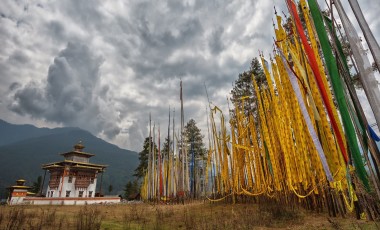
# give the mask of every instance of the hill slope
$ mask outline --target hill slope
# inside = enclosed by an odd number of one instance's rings
[[[20,125],[12,124],[0,119],[0,146],[6,145],[28,139],[47,135],[68,132],[68,131],[77,129],[79,128],[73,128],[69,127],[65,128],[52,128],[54,129],[46,128],[38,128],[32,125],[26,124]]]
[[[19,127],[19,125],[13,125],[8,123],[6,130],[13,134],[0,146],[0,157],[2,164],[0,168],[0,190],[4,190],[4,188],[14,184],[17,179],[22,178],[26,180],[29,186],[36,180],[39,175],[43,176],[44,172],[41,168],[42,164],[59,161],[63,160],[63,156],[59,155],[61,153],[71,151],[76,143],[80,140],[86,147],[83,151],[95,154],[90,160],[91,163],[96,163],[109,165],[103,177],[102,191],[108,193],[108,188],[111,184],[113,188],[113,194],[120,194],[128,180],[132,179],[133,170],[138,166],[138,153],[131,151],[122,149],[101,139],[94,136],[89,132],[76,128],[62,128],[50,129],[44,128],[40,129],[33,126]],[[45,181],[46,186],[50,175],[47,173]],[[0,129],[0,137],[4,136],[4,130]],[[21,129],[24,133],[17,134]],[[15,126],[13,130],[11,126]]]

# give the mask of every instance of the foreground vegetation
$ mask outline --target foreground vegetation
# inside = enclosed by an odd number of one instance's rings
[[[274,204],[267,205],[253,204],[211,204],[207,202],[195,202],[184,205],[172,205],[130,204],[108,205],[68,206],[0,206],[0,229],[78,229],[82,230],[105,229],[223,229],[270,229],[274,228],[297,229],[379,229],[380,223],[363,220],[356,220],[353,215],[345,218],[331,218],[325,213],[311,213],[299,208],[291,208]]]

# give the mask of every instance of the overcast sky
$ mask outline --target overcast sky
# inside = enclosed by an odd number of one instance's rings
[[[148,135],[149,112],[154,123],[161,125],[162,136],[166,136],[169,110],[175,109],[175,117],[178,128],[180,107],[179,94],[180,78],[183,82],[185,121],[193,118],[207,137],[207,117],[206,113],[207,99],[204,88],[205,83],[211,102],[222,108],[227,117],[227,98],[234,82],[241,71],[248,70],[251,59],[257,56],[260,49],[268,57],[272,49],[274,4],[279,13],[287,11],[283,0],[233,1],[202,0],[188,1],[163,0],[149,1],[102,1],[48,1],[4,0],[0,7],[0,119],[17,124],[33,124],[39,127],[51,127],[74,126],[82,128],[118,146],[132,150],[141,151],[144,138]],[[378,41],[380,36],[380,2],[376,0],[361,0],[362,9]],[[348,9],[346,0],[341,0]]]

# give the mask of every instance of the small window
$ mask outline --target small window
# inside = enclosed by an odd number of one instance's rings
[[[92,196],[93,191],[89,191],[89,197],[93,197]]]
[[[79,191],[79,197],[83,197],[83,193],[85,193],[83,191]]]
[[[71,191],[66,191],[66,197],[70,197],[70,195]]]
[[[53,196],[54,191],[51,191],[51,193],[50,197],[54,197]]]
[[[90,183],[93,184],[94,182],[94,178],[92,176],[90,179]]]
[[[72,176],[69,176],[68,181],[68,183],[72,183]]]

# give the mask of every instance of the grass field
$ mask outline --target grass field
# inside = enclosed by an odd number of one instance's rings
[[[166,229],[248,229],[380,229],[380,223],[366,220],[356,220],[353,214],[349,214],[345,218],[339,217],[331,218],[325,213],[308,212],[300,208],[290,208],[273,204],[269,205],[247,204],[229,204],[201,202],[195,202],[184,205],[167,205],[163,204],[155,205],[141,203],[137,204],[102,205],[72,206],[0,206],[0,229],[83,229]]]

